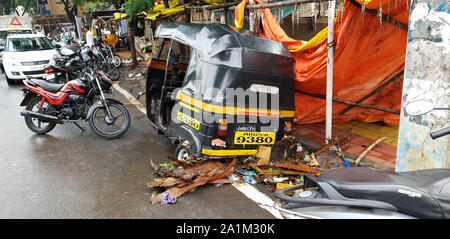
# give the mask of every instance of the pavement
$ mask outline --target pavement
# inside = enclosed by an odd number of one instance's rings
[[[115,140],[106,140],[94,134],[89,128],[87,122],[79,123],[86,131],[82,131],[72,124],[58,125],[46,135],[36,135],[26,127],[23,117],[18,113],[24,108],[19,106],[23,98],[21,90],[22,84],[8,86],[3,74],[0,74],[0,94],[2,99],[0,103],[0,153],[0,218],[155,218],[172,219],[196,218],[263,219],[280,217],[276,213],[256,202],[267,204],[273,203],[273,193],[263,185],[238,184],[221,186],[205,185],[185,194],[174,204],[169,205],[151,204],[150,197],[153,191],[146,186],[152,172],[150,158],[157,163],[167,162],[167,156],[173,154],[174,146],[163,136],[157,135],[142,110],[144,95],[137,100],[133,100],[143,87],[143,78],[129,78],[124,74],[110,97],[123,102],[130,112],[132,119],[130,129],[122,138]]]

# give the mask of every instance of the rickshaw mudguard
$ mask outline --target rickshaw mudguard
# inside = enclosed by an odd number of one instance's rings
[[[174,124],[175,123],[170,123],[168,130],[168,136],[171,137],[178,137],[189,142],[189,147],[188,149],[189,153],[190,153],[196,157],[200,157],[202,150],[201,143],[199,138],[193,130],[187,126],[182,124],[178,125]]]

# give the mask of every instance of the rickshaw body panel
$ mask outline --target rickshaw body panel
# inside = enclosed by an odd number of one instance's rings
[[[169,94],[173,104],[171,110],[170,122],[164,127],[160,124],[151,123],[170,138],[188,143],[189,152],[197,157],[229,157],[256,154],[258,145],[271,145],[284,137],[285,133],[286,122],[292,124],[294,118],[295,106],[294,101],[293,60],[284,46],[280,43],[257,37],[236,32],[228,26],[220,24],[196,24],[162,23],[155,32],[156,37],[174,40],[192,47],[189,63],[186,69],[182,86]],[[162,63],[157,61],[153,67],[149,66],[147,80],[153,77],[159,78],[162,76],[161,67]],[[219,133],[222,126],[226,124],[226,133]],[[148,86],[146,97],[151,96]],[[168,58],[165,66],[168,68]],[[168,79],[166,71],[164,78]],[[167,96],[158,96],[162,99]]]

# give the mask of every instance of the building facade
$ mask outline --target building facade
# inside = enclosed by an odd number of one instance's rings
[[[64,8],[64,4],[60,1],[62,0],[39,0],[39,6],[41,14],[42,15],[50,15],[54,16],[59,15],[67,15]],[[70,0],[68,1],[71,2]]]

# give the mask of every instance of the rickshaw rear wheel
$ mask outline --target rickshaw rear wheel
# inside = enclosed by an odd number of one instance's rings
[[[174,157],[178,160],[180,161],[184,161],[189,160],[189,152],[187,148],[183,143],[179,143],[176,148]]]

